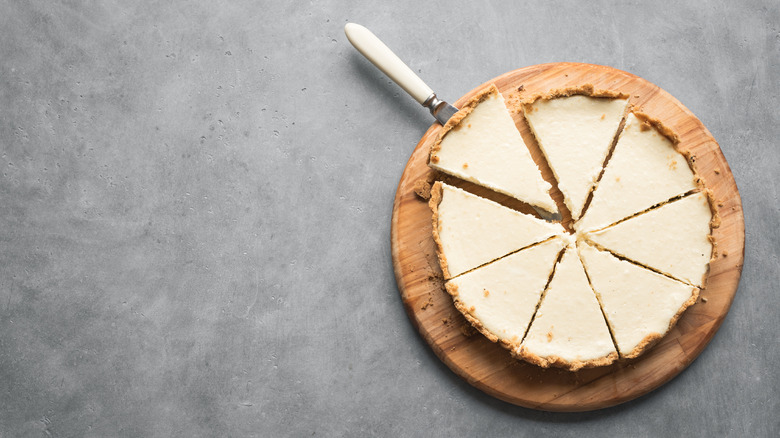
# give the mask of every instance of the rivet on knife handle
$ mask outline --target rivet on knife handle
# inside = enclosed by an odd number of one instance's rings
[[[457,111],[455,107],[437,98],[432,89],[426,84],[380,40],[368,29],[355,23],[348,23],[345,27],[346,36],[354,47],[364,56],[378,68],[400,86],[419,103],[428,108],[434,117],[443,125]]]

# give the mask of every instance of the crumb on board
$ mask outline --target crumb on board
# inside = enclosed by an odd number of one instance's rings
[[[517,91],[521,92],[524,91],[524,85],[521,84],[517,89]]]
[[[723,257],[728,257],[729,254],[728,251],[725,250],[721,251],[722,258]]]
[[[428,296],[428,300],[423,303],[420,308],[422,310],[426,310],[429,306],[433,306],[433,299],[432,295],[429,294]]]
[[[430,183],[424,179],[419,179],[414,183],[413,191],[421,198],[426,200],[430,199],[431,195],[431,188],[432,188]]]
[[[549,331],[546,336],[547,337],[547,341],[550,342],[552,341],[553,337],[552,331]]]
[[[469,324],[465,323],[461,325],[460,330],[463,335],[467,337],[471,336],[475,333],[475,329]]]
[[[461,166],[465,169],[469,168],[468,167],[468,163],[465,163]]]
[[[720,172],[721,172],[719,168],[715,168],[714,171],[715,174],[720,174]]]
[[[483,293],[484,297],[488,297],[490,294],[490,292],[486,289],[484,289]]]
[[[701,300],[703,303],[707,303],[708,301],[709,300],[705,297],[702,297]]]

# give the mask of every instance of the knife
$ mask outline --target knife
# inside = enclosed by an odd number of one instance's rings
[[[365,27],[355,23],[347,23],[345,27],[345,32],[349,41],[357,50],[419,103],[430,110],[431,114],[443,125],[459,110],[452,105],[439,99],[430,87],[421,79],[394,53],[377,37]],[[547,220],[560,220],[560,213],[551,213],[539,207],[531,205],[540,216]]]
[[[459,110],[452,105],[439,99],[430,87],[424,82],[394,53],[378,38],[368,29],[356,23],[348,23],[345,27],[345,32],[349,41],[357,50],[419,103],[430,110],[431,114],[443,125]]]

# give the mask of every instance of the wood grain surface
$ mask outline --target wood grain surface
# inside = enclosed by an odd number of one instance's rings
[[[411,320],[438,357],[457,374],[474,386],[495,397],[520,406],[549,411],[584,411],[609,407],[642,396],[670,380],[686,368],[705,348],[724,320],[735,295],[740,277],[744,254],[744,221],[740,197],[730,169],[717,143],[702,123],[676,99],[657,86],[632,74],[604,66],[570,63],[554,63],[527,67],[504,74],[479,86],[458,100],[454,105],[459,106],[489,83],[494,83],[511,104],[520,97],[557,88],[592,83],[595,87],[628,93],[633,107],[658,119],[678,133],[681,139],[680,148],[691,152],[695,167],[719,202],[722,223],[714,232],[719,256],[711,265],[707,286],[701,293],[699,301],[688,309],[668,335],[652,349],[637,359],[619,362],[610,366],[571,372],[558,369],[544,369],[512,358],[508,351],[475,332],[456,309],[444,288],[431,231],[431,213],[426,201],[415,194],[414,188],[418,181],[443,180],[527,213],[535,214],[530,207],[507,197],[432,171],[427,165],[429,150],[442,126],[435,124],[424,134],[411,156],[401,178],[395,198],[391,230],[392,255],[397,282],[404,305]],[[518,108],[512,115],[546,180],[555,183],[551,172],[544,160]],[[561,194],[555,189],[552,194],[559,206],[563,205]],[[563,222],[568,228],[571,216],[563,209]]]

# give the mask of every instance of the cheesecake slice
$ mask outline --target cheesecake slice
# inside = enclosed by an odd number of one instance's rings
[[[524,113],[529,125],[557,180],[559,188],[563,194],[565,203],[571,212],[573,220],[577,220],[601,170],[628,106],[627,96],[606,91],[596,91],[589,85],[574,89],[556,90],[547,95],[536,97],[523,105]]]
[[[443,172],[486,187],[553,213],[557,213],[557,207],[549,193],[551,186],[542,177],[539,169],[533,160],[505,104],[504,99],[495,86],[492,85],[482,91],[468,102],[445,124],[431,150],[428,166]]]
[[[607,365],[615,361],[618,356],[599,304],[586,276],[574,245],[569,245],[560,261],[555,268],[552,280],[543,295],[541,303],[521,347],[513,352],[522,359],[543,367],[555,366],[575,371],[582,368]]]
[[[439,260],[445,279],[454,277],[511,253],[565,232],[560,224],[547,222],[530,215],[524,214],[452,186],[437,181],[433,186],[429,204],[433,212],[433,236],[436,243]]]
[[[708,270],[709,263],[714,254],[714,247],[711,236],[712,228],[718,226],[718,216],[714,212],[709,192],[697,192],[608,227],[602,230],[583,234],[586,238],[597,245],[613,253],[664,274],[698,287],[703,287]]]
[[[507,348],[517,348],[525,333],[557,259],[566,244],[561,237],[554,237],[549,240],[500,259],[450,280],[445,285],[447,291],[452,295],[455,305],[464,315],[471,324],[493,342],[499,342]]]
[[[695,189],[701,183],[689,165],[688,158],[676,149],[678,138],[674,133],[659,122],[643,114],[628,114],[625,125],[602,177],[593,194],[592,200],[584,216],[575,226],[577,230],[593,230],[603,228],[620,220]]]
[[[699,293],[699,288],[678,281],[618,258],[581,241],[578,246],[580,256],[592,286],[597,295],[621,356],[625,358],[635,358],[651,347],[669,331],[686,308],[695,303]]]

